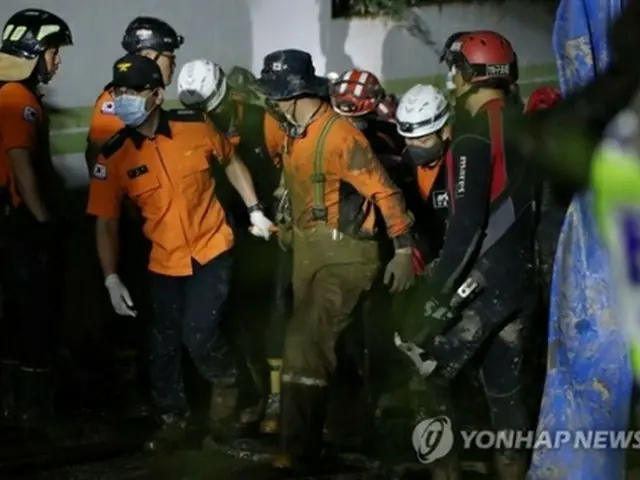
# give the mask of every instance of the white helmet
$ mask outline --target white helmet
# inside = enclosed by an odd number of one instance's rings
[[[203,109],[208,113],[215,109],[224,100],[227,90],[227,82],[225,73],[219,65],[208,60],[200,59],[189,61],[184,65],[179,72],[177,85],[179,99],[184,106],[188,108],[198,108]]]
[[[414,86],[403,95],[398,105],[396,112],[396,121],[398,133],[404,137],[409,138],[418,138],[440,131],[447,123],[451,114],[450,106],[444,94],[437,88],[431,85],[425,85],[419,84]]]

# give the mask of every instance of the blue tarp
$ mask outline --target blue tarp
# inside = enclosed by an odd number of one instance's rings
[[[611,283],[607,253],[599,239],[591,208],[591,199],[588,193],[574,199],[565,219],[556,254],[551,292],[548,369],[538,427],[538,431],[624,430],[628,428],[632,383],[627,344],[621,329],[616,323],[610,292]],[[606,36],[608,27],[621,10],[624,0],[562,0],[557,12],[553,41],[563,94],[585,84],[606,67],[609,59]],[[625,477],[625,452],[621,450],[581,450],[568,443],[557,449],[537,449],[534,453],[528,477],[532,480],[619,480]]]

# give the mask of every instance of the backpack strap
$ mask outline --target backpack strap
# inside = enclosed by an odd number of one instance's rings
[[[339,116],[333,115],[323,126],[317,141],[315,153],[312,177],[311,178],[313,186],[313,202],[312,215],[313,219],[317,221],[326,222],[328,218],[328,212],[324,201],[325,191],[325,183],[326,179],[324,171],[324,155],[326,143],[326,139],[330,130],[334,123],[338,120]]]

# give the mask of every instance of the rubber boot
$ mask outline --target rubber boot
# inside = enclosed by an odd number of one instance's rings
[[[267,403],[268,392],[266,382],[266,365],[261,361],[259,366],[256,362],[248,362],[247,366],[252,378],[260,399],[257,403],[246,408],[239,414],[239,426],[243,431],[249,429],[256,431],[260,426],[260,424],[264,417]]]
[[[270,368],[270,391],[267,402],[264,418],[261,424],[261,432],[265,434],[275,434],[279,433],[280,427],[280,397],[281,379],[282,359],[267,359],[267,362]]]
[[[296,384],[287,384],[282,392],[281,447],[281,452],[275,457],[272,466],[280,470],[291,471],[303,473],[313,473],[318,471],[321,464],[323,445],[323,428],[326,412],[329,389],[325,387],[312,386]]]
[[[494,464],[497,475],[497,480],[523,480],[526,478],[527,462],[525,454],[521,452],[496,452],[494,455]]]
[[[18,421],[17,400],[19,385],[19,365],[17,361],[2,360],[0,364],[0,391],[1,415],[1,421],[6,424],[11,424]]]
[[[213,387],[208,417],[211,434],[211,440],[216,441],[225,440],[236,437],[240,434],[241,428],[236,413],[236,409],[239,393],[239,389],[235,387]]]
[[[21,367],[19,375],[21,384],[20,394],[18,406],[22,423],[28,426],[39,426],[44,422],[51,419],[53,415],[53,384],[50,370],[46,369],[32,369],[25,367]]]
[[[143,446],[144,450],[149,453],[166,453],[180,448],[184,444],[186,437],[186,428],[187,422],[184,416],[173,414],[165,414],[160,417],[161,425],[147,442]]]

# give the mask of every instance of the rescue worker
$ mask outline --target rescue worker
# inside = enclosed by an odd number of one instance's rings
[[[397,371],[389,360],[388,341],[393,335],[394,327],[388,319],[393,318],[391,295],[379,274],[367,293],[362,296],[356,319],[343,334],[337,347],[338,359],[337,386],[339,381],[346,385],[363,384],[365,397],[367,402],[366,408],[373,409],[382,394],[393,381]],[[350,122],[363,133],[371,149],[394,183],[402,190],[408,210],[412,210],[412,200],[416,189],[412,174],[400,160],[404,146],[404,139],[398,135],[393,124],[387,120],[391,111],[381,103],[389,98],[376,75],[369,71],[355,68],[344,71],[333,80],[330,86],[330,103],[335,112]],[[392,258],[394,250],[391,240],[381,230],[376,237],[379,243],[380,256],[382,263]],[[350,407],[362,410],[363,405],[351,403]],[[372,437],[369,432],[358,432],[361,437]],[[337,398],[346,403],[347,399]],[[372,415],[366,420],[374,420]],[[356,368],[348,368],[354,364]],[[353,395],[351,387],[349,394]]]
[[[52,338],[60,313],[61,238],[58,230],[61,213],[58,198],[61,182],[53,167],[50,154],[48,121],[38,87],[50,83],[61,65],[61,47],[73,44],[70,26],[60,17],[46,10],[26,9],[13,14],[3,28],[3,40],[0,49],[0,180],[3,193],[1,211],[4,242],[1,252],[2,287],[5,305],[0,334],[2,342],[2,412],[5,418],[17,418],[30,423],[52,412],[53,389],[51,375],[52,359],[55,347]]]
[[[137,299],[138,315],[142,321],[135,324],[128,322],[116,329],[118,337],[111,339],[112,343],[107,349],[106,356],[115,355],[118,360],[114,362],[114,381],[111,390],[117,390],[120,394],[113,399],[128,416],[137,416],[149,413],[148,386],[135,375],[127,374],[131,369],[140,371],[142,377],[146,377],[146,347],[138,342],[147,336],[142,328],[151,312],[151,307],[146,300],[147,282],[146,261],[152,246],[142,233],[141,216],[133,202],[126,199],[123,206],[124,215],[120,219],[119,229],[121,250],[119,273]],[[184,43],[184,37],[162,19],[144,16],[133,19],[126,27],[120,45],[128,53],[141,55],[155,60],[162,72],[164,84],[170,85],[174,74],[176,53]],[[90,174],[99,154],[101,146],[124,126],[114,111],[114,100],[108,83],[96,100],[90,121],[85,157]],[[100,268],[87,259],[85,268],[91,267],[90,275],[101,276]],[[98,319],[103,314],[101,310],[95,314],[99,322],[118,325],[117,320],[109,318]],[[85,235],[93,237],[94,227],[92,219],[88,219]],[[96,257],[94,252],[88,252],[94,262]],[[105,300],[101,297],[98,304],[102,305]],[[123,378],[127,378],[126,385],[121,384]],[[109,341],[105,334],[101,340]]]
[[[421,199],[431,207],[434,214],[423,222],[431,229],[430,242],[431,252],[437,254],[442,246],[444,223],[448,215],[449,199],[446,182],[446,170],[444,166],[444,159],[451,143],[452,134],[451,119],[451,106],[442,92],[433,86],[417,84],[410,89],[403,95],[396,111],[395,123],[398,133],[403,136],[407,145],[402,154],[402,161],[414,168],[417,181],[417,186]],[[437,233],[432,231],[437,228]]]
[[[397,135],[395,127],[384,119],[379,116],[381,103],[388,99],[383,87],[378,78],[371,72],[359,69],[348,69],[331,83],[330,97],[331,105],[335,112],[349,120],[354,126],[363,132],[376,156],[388,170],[392,170],[400,165],[400,155],[404,147],[404,140]],[[391,109],[382,109],[383,116],[391,114]]]
[[[159,451],[176,446],[184,440],[188,407],[183,386],[180,347],[184,343],[200,373],[212,384],[217,393],[212,398],[210,420],[214,435],[220,432],[233,417],[237,393],[234,367],[220,329],[220,309],[227,296],[232,262],[230,252],[233,242],[233,234],[215,194],[215,185],[210,173],[210,160],[225,166],[230,183],[238,190],[249,210],[253,233],[268,239],[272,223],[265,217],[258,203],[249,173],[234,152],[233,146],[198,113],[188,110],[165,110],[161,108],[165,84],[158,63],[144,56],[128,54],[114,63],[112,83],[115,113],[125,126],[104,145],[93,171],[87,213],[96,216],[97,247],[107,289],[114,309],[120,315],[135,317],[136,313],[132,298],[117,273],[118,249],[118,220],[122,198],[126,195],[135,202],[145,220],[144,232],[153,245],[149,260],[151,301],[154,312],[150,335],[150,360],[152,399],[162,426],[145,446],[148,451]]]
[[[418,84],[409,89],[403,96],[399,103],[395,121],[398,134],[402,135],[406,143],[402,156],[402,163],[411,169],[416,179],[416,187],[419,197],[412,211],[416,218],[416,229],[429,240],[429,248],[423,257],[429,262],[437,258],[443,243],[445,224],[448,215],[449,197],[447,192],[445,158],[451,143],[453,116],[452,107],[443,93],[433,86]],[[403,381],[401,402],[395,399],[398,395],[390,396],[383,402],[391,405],[391,411],[405,411],[412,416],[420,419],[423,411],[423,399],[432,393],[420,379],[408,378],[398,375],[399,367],[394,374]],[[404,296],[394,310],[394,327],[403,333],[407,322],[411,323],[411,318],[423,316],[425,298],[430,292],[429,286],[424,277],[419,279],[416,286]],[[406,388],[413,402],[407,403]]]
[[[280,252],[275,238],[269,242],[258,240],[248,232],[250,221],[241,199],[220,171],[216,171],[218,196],[233,221],[236,257],[229,304],[229,309],[234,318],[233,325],[240,342],[260,398],[258,403],[244,410],[240,416],[240,429],[261,421],[262,433],[278,433],[279,394],[286,309],[286,299],[282,298],[282,281],[286,287],[290,282],[290,276],[276,275],[276,282],[272,281],[274,270],[280,270],[280,263],[291,264]],[[268,208],[270,217],[275,215],[276,194],[281,178],[281,152],[284,144],[285,134],[279,123],[263,107],[256,104],[255,77],[245,69],[234,67],[233,78],[229,78],[218,64],[207,60],[193,60],[184,65],[178,75],[178,94],[183,105],[204,111],[219,131],[224,132],[251,173],[260,202]],[[255,301],[246,302],[246,297],[249,293]],[[261,333],[266,329],[266,343]]]
[[[282,381],[282,455],[277,456],[273,466],[289,469],[299,466],[312,469],[319,466],[329,377],[336,364],[335,345],[362,293],[369,289],[379,270],[378,247],[373,235],[376,218],[374,203],[382,214],[395,247],[395,254],[387,266],[384,279],[393,292],[405,290],[414,282],[411,225],[401,194],[373,154],[364,135],[348,121],[340,117],[319,97],[327,82],[316,76],[311,56],[307,52],[290,49],[272,52],[266,56],[258,83],[268,99],[289,121],[283,163],[291,205],[292,230],[294,311],[286,333]]]
[[[474,355],[480,366],[480,377],[489,405],[493,428],[498,431],[519,431],[530,427],[522,392],[522,371],[524,343],[537,298],[534,266],[535,182],[511,141],[513,133],[509,130],[522,116],[522,110],[508,101],[515,59],[511,44],[496,32],[482,31],[462,34],[451,47],[445,61],[453,71],[458,105],[468,111],[463,124],[456,118],[455,134],[447,156],[448,187],[451,212],[444,244],[437,263],[428,267],[428,278],[432,288],[420,326],[411,339],[396,337],[396,344],[410,356],[433,390],[430,397],[432,415],[447,415],[456,424],[449,394],[450,382]],[[497,479],[524,479],[526,459],[523,452],[497,450],[494,455]],[[433,464],[433,478],[444,479],[461,478],[455,450]],[[427,154],[426,147],[414,148],[412,155]],[[447,139],[437,138],[435,148],[440,148]],[[408,132],[417,125],[407,124],[404,130]]]
[[[184,37],[178,34],[175,29],[165,22],[159,19],[151,17],[137,17],[129,23],[125,30],[121,44],[126,53],[137,54],[156,60],[162,72],[164,84],[168,87],[171,83],[175,67],[175,52],[184,44]],[[114,100],[111,94],[111,85],[107,84],[96,101],[90,122],[87,149],[85,155],[89,170],[91,172],[98,156],[102,145],[124,126],[114,112]]]

